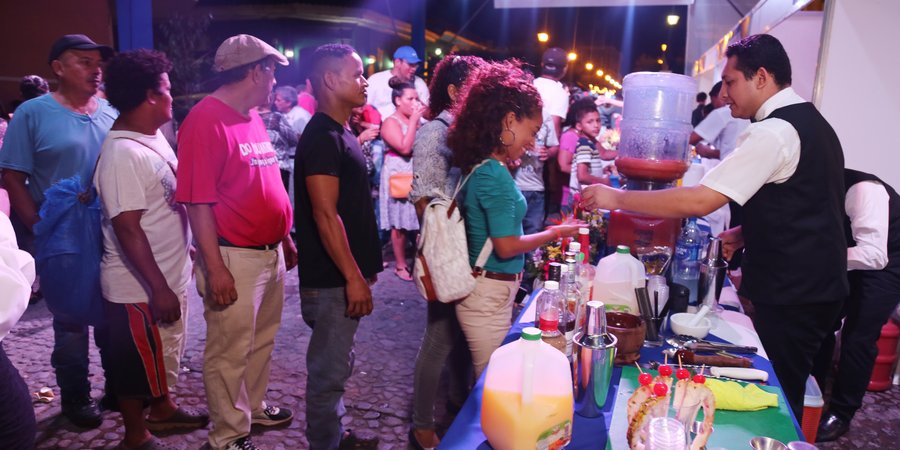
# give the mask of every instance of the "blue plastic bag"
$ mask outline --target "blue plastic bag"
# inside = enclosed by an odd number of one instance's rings
[[[100,283],[100,262],[102,254],[101,210],[98,197],[93,187],[86,191],[82,185],[80,177],[76,176],[58,181],[45,192],[45,200],[40,209],[41,220],[34,226],[35,240],[35,261],[41,284],[41,290],[51,312],[60,321],[85,325],[99,325],[104,317]]]

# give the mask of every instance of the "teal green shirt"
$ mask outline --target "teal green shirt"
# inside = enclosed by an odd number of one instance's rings
[[[527,209],[526,201],[507,168],[491,158],[488,162],[476,168],[461,191],[462,209],[465,218],[470,264],[474,267],[478,256],[488,237],[496,238],[523,235],[522,223]],[[499,273],[516,274],[524,269],[524,255],[520,254],[506,259],[498,257],[493,251],[483,269]]]

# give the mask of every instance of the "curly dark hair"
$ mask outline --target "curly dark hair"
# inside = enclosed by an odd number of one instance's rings
[[[343,58],[356,52],[354,48],[345,44],[325,44],[316,48],[309,63],[310,69],[308,78],[313,88],[313,95],[318,96],[323,86],[325,73],[334,70],[333,65],[335,61]]]
[[[454,155],[454,162],[464,173],[468,173],[474,165],[488,157],[501,147],[500,140],[503,119],[509,112],[513,112],[518,120],[541,116],[542,102],[539,94],[533,83],[533,77],[523,70],[519,61],[502,61],[483,64],[472,72],[464,87],[460,98],[455,107],[456,120],[449,130],[447,143]]]
[[[458,90],[462,88],[470,72],[485,62],[482,58],[475,56],[464,56],[451,54],[439,62],[435,67],[429,90],[430,96],[426,119],[432,120],[443,111],[451,108],[452,104],[448,91],[450,85],[456,86]]]
[[[19,89],[23,100],[29,100],[45,94],[49,91],[49,86],[47,81],[43,78],[37,75],[26,75],[20,80]]]
[[[107,100],[121,113],[130,112],[142,104],[146,99],[148,89],[159,93],[160,85],[160,75],[169,72],[172,68],[172,64],[163,52],[147,49],[139,49],[119,53],[110,59],[105,70],[105,80]]]
[[[403,96],[403,91],[407,89],[411,89],[415,90],[415,85],[411,82],[403,80],[397,77],[392,77],[389,81],[389,86],[392,89],[391,98],[392,103],[396,106],[399,98]]]
[[[745,38],[728,46],[726,53],[727,58],[736,57],[736,68],[742,72],[746,79],[750,80],[759,69],[764,67],[774,78],[777,85],[782,88],[790,85],[792,81],[792,72],[789,57],[778,39],[768,34],[757,34]]]

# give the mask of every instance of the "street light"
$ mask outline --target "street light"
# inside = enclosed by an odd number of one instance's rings
[[[543,43],[548,42],[549,38],[549,37],[548,33],[544,32],[539,32],[538,34],[537,32],[537,37],[538,41]]]
[[[570,61],[575,61],[577,58],[577,53],[573,51],[572,51],[567,54],[567,59]]]
[[[442,49],[438,47],[439,48],[436,48],[434,52],[436,56],[440,56],[442,53]]]
[[[663,65],[664,62],[663,59],[662,60],[661,58],[657,60],[657,62],[659,65]]]
[[[284,56],[287,58],[293,58],[295,54],[293,49],[285,49],[284,52]]]
[[[605,74],[604,80],[609,81],[611,80],[611,77],[607,74],[606,76]]]
[[[673,26],[677,25],[680,19],[680,16],[673,14],[671,14],[667,16],[667,21],[668,25]]]
[[[666,51],[668,46],[665,43],[661,45],[661,49],[664,53]]]
[[[598,77],[602,77],[604,74],[604,72],[600,69],[599,68],[596,72],[596,74]]]
[[[585,65],[585,69],[589,71],[593,69],[594,66],[593,65],[591,62],[587,62]]]

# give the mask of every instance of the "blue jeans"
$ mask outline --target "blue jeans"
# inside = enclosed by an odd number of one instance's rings
[[[300,292],[302,316],[306,324],[313,329],[307,352],[307,370],[306,409],[307,425],[306,432],[311,450],[329,450],[338,448],[343,432],[341,419],[346,412],[342,398],[345,388],[345,384],[352,372],[354,358],[353,353],[354,336],[359,324],[359,320],[344,316],[347,306],[345,288],[301,288]]]
[[[53,321],[54,339],[54,346],[51,356],[51,364],[55,370],[58,384],[63,404],[81,405],[89,400],[91,388],[89,379],[89,339],[88,326],[63,322],[54,317]],[[94,329],[94,339],[97,346],[101,351],[101,363],[106,366],[103,356],[103,345],[105,341],[105,327],[99,326]]]
[[[525,216],[523,220],[523,231],[525,235],[532,234],[544,230],[545,208],[545,195],[544,191],[521,191],[527,203],[527,208]]]

